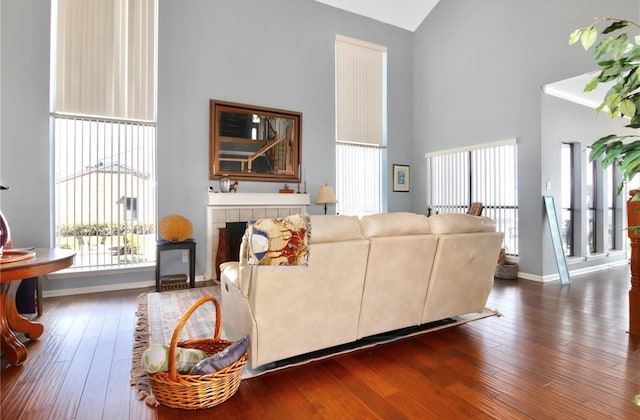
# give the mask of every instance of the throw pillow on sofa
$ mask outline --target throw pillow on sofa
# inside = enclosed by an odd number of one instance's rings
[[[301,265],[308,265],[309,246],[311,229],[309,215],[296,214],[284,218],[266,219],[261,219],[254,221],[249,221],[248,225],[249,253],[248,263],[252,265],[282,265],[286,266]]]

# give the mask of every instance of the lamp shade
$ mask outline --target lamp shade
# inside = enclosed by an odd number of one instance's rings
[[[337,202],[332,186],[325,185],[321,186],[316,200],[316,204],[332,204]]]

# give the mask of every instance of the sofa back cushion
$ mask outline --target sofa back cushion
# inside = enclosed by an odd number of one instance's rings
[[[473,233],[482,232],[496,232],[496,226],[494,222],[491,218],[479,216],[475,216],[459,213],[447,213],[445,214],[440,214],[429,217],[428,221],[432,233],[437,234]]]
[[[473,233],[455,233],[438,235],[438,245],[434,261],[422,318],[422,324],[462,314],[474,312],[481,312],[485,306],[493,285],[494,274],[504,235],[502,232],[477,232]]]
[[[364,236],[368,238],[375,237],[397,236],[408,235],[427,234],[431,233],[428,218],[424,215],[412,213],[400,212],[395,213],[383,213],[363,216],[360,222]]]
[[[310,215],[311,225],[311,244],[330,242],[335,242],[359,239],[364,239],[360,225],[358,216],[334,215]]]

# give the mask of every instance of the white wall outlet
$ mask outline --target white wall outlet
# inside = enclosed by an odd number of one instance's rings
[[[189,262],[188,257],[189,259],[189,254],[188,256],[189,251],[187,250],[183,250],[182,253],[182,263],[187,263]]]

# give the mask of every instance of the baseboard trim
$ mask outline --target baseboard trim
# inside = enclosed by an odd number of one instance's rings
[[[621,260],[599,265],[588,267],[572,270],[570,270],[570,276],[585,274],[599,271],[628,264],[628,260],[622,258]],[[518,272],[518,278],[540,282],[549,282],[559,280],[559,274],[557,273],[541,276],[528,273]]]
[[[122,290],[155,287],[155,279],[145,281],[121,283],[105,285],[99,285],[76,288],[45,290],[43,292],[43,298],[65,296],[86,294]],[[196,275],[196,283],[208,281],[203,275]]]

